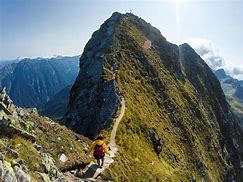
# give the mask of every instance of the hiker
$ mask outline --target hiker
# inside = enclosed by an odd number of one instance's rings
[[[88,154],[90,154],[93,150],[93,155],[94,157],[97,161],[98,166],[101,167],[103,166],[104,162],[105,153],[109,155],[110,155],[110,152],[109,152],[107,147],[104,141],[103,142],[104,136],[101,134],[99,134],[96,139],[91,145],[89,151],[88,149]]]

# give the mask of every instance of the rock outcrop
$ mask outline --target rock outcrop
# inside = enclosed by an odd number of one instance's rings
[[[157,29],[138,17],[130,13],[126,14],[114,13],[92,36],[85,48],[80,61],[80,71],[71,91],[68,111],[62,120],[63,124],[80,133],[92,138],[101,130],[111,125],[117,109],[121,95],[125,98],[127,110],[124,119],[119,126],[118,138],[121,154],[107,174],[107,178],[115,179],[121,181],[128,181],[132,179],[137,182],[142,179],[146,181],[224,181],[240,181],[243,140],[241,131],[227,103],[219,82],[208,66],[190,46],[185,44],[179,46],[169,43],[160,33]],[[147,128],[154,128],[153,132]]]
[[[85,47],[84,52],[80,59],[80,70],[77,78],[71,90],[69,106],[69,111],[63,118],[61,123],[66,125],[76,132],[92,138],[103,128],[110,126],[118,108],[120,102],[120,98],[118,92],[117,85],[114,79],[118,67],[116,58],[111,55],[111,59],[114,59],[113,64],[108,64],[108,60],[103,56],[108,52],[115,49],[113,42],[113,36],[115,29],[117,23],[121,17],[121,15],[117,13],[112,16],[112,18],[101,26],[100,31],[95,32],[90,40]]]
[[[5,160],[2,153],[0,153],[0,181],[3,182],[31,182],[31,178],[30,175],[26,174],[27,173],[23,171],[24,166],[17,162],[12,162],[12,164],[11,164]]]
[[[66,181],[70,180],[60,171],[66,168],[69,168],[77,163],[86,163],[90,161],[84,154],[88,140],[59,125],[47,118],[40,116],[35,108],[31,109],[25,109],[15,106],[10,98],[4,88],[0,92],[0,182],[19,182],[42,181]],[[59,162],[59,156],[63,155],[66,154],[67,160]],[[85,147],[80,144],[80,139],[85,145]],[[76,140],[77,136],[79,140]]]

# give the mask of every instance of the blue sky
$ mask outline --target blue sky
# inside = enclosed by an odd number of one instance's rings
[[[228,65],[235,66],[243,65],[242,51],[243,51],[242,37],[243,23],[243,1],[238,0],[139,0],[0,0],[0,60],[13,59],[17,57],[30,57],[60,55],[76,55],[82,53],[83,48],[93,32],[98,29],[101,24],[116,10],[123,13],[131,11],[146,20],[159,29],[164,36],[170,41],[177,44],[198,40],[200,44],[204,42],[199,40],[206,40],[212,43],[217,51],[217,54],[221,56]]]

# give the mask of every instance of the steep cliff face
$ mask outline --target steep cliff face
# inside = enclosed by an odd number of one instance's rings
[[[116,49],[113,40],[116,25],[121,17],[121,14],[115,14],[101,26],[100,30],[94,33],[84,49],[84,53],[80,59],[80,71],[75,83],[71,91],[70,97],[69,110],[62,122],[74,130],[91,138],[95,136],[102,128],[110,126],[119,104],[120,99],[118,93],[117,85],[114,79],[117,68],[118,61],[115,61],[107,67],[107,59],[103,56]]]
[[[71,91],[69,109],[62,121],[66,125],[78,132],[92,138],[101,130],[111,125],[119,104],[120,96],[124,97],[126,101],[126,111],[125,116],[119,127],[117,141],[120,148],[120,152],[114,165],[107,171],[106,178],[121,181],[127,180],[134,181],[142,180],[160,181],[164,180],[173,181],[193,181],[197,180],[214,181],[240,181],[240,164],[242,156],[242,135],[232,113],[229,108],[219,82],[210,69],[189,45],[185,44],[178,46],[170,43],[162,36],[158,30],[143,20],[131,14],[124,14],[115,13],[92,36],[85,48],[80,61],[80,72]]]

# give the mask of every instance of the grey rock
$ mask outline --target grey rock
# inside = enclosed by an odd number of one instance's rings
[[[49,154],[45,153],[41,153],[41,157],[43,166],[44,172],[51,175],[52,176],[57,176],[57,175],[59,172],[57,168],[54,163],[54,160]]]
[[[116,61],[109,66],[105,67],[106,59],[102,56],[109,51],[111,44],[113,40],[111,35],[113,33],[117,23],[121,17],[121,14],[116,13],[102,25],[99,31],[95,32],[85,47],[84,52],[80,60],[80,71],[75,83],[72,88],[72,94],[70,95],[70,99],[68,111],[62,119],[61,123],[71,128],[71,129],[91,138],[94,138],[98,132],[102,129],[111,125],[114,117],[119,106],[120,101],[120,97],[118,94],[118,89],[116,83],[113,78],[106,80],[104,76],[104,70],[108,70],[109,74],[115,75],[117,67]],[[115,49],[115,46],[113,45],[112,49]]]
[[[42,146],[35,143],[34,146],[34,148],[38,151],[40,151],[43,147]]]
[[[10,155],[12,155],[10,156],[16,159],[19,157],[18,151],[17,153],[15,150],[14,150],[8,147],[4,150]]]
[[[0,161],[0,181],[4,180],[3,179],[3,175],[4,177],[5,172],[4,168],[3,163],[4,162]]]
[[[7,172],[4,174],[2,181],[3,179],[3,182],[17,182],[17,180],[14,174],[9,171],[5,171]]]
[[[31,182],[31,177],[22,170],[20,169],[16,172],[15,176],[16,174],[16,178],[18,182]]]
[[[2,124],[4,125],[1,125],[1,122],[0,125],[3,127],[4,127],[4,129],[8,135],[19,135],[24,138],[33,142],[37,141],[36,140],[36,139],[35,135],[31,134],[28,132],[19,128],[14,126],[14,124],[10,123],[14,121],[12,120],[8,119],[10,120],[5,120],[5,125],[3,122]]]
[[[25,114],[24,110],[18,107],[17,109],[16,107],[16,111],[18,115],[18,116],[23,117]]]
[[[32,108],[31,112],[37,115],[38,115],[38,111],[37,108],[33,107],[35,108]]]
[[[2,153],[0,153],[0,161],[4,161],[4,157]]]

